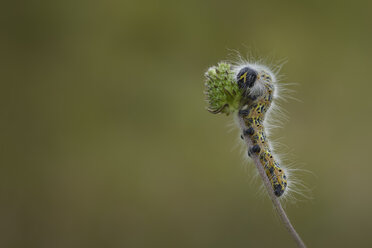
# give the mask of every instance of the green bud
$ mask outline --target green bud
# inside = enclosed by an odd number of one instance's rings
[[[206,80],[205,86],[206,86],[205,94],[207,98],[208,104],[208,109],[210,112],[215,114],[220,113],[224,113],[228,115],[233,112],[238,110],[241,98],[242,92],[239,88],[237,84],[235,79],[235,75],[231,69],[231,65],[226,63],[221,62],[216,66],[210,67],[205,74]]]

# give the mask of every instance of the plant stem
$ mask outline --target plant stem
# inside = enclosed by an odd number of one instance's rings
[[[306,248],[306,246],[297,232],[294,228],[290,221],[279,200],[275,195],[273,191],[272,187],[263,167],[258,156],[258,154],[252,152],[251,157],[253,159],[254,163],[257,168],[266,188],[270,198],[276,210],[279,215],[281,220],[288,231],[297,244],[299,248]],[[239,121],[241,128],[242,132],[242,134],[245,129],[245,123],[243,118],[239,116]],[[248,148],[252,147],[253,144],[251,139],[247,137],[244,137],[244,139]]]

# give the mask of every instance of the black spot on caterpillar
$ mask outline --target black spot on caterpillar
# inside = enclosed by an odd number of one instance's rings
[[[247,116],[249,113],[250,112],[249,109],[247,110],[239,110],[239,115],[242,116]]]
[[[248,129],[244,130],[244,135],[253,135],[254,134],[254,130],[253,127],[249,127]]]
[[[261,149],[259,145],[254,145],[251,149],[251,151],[255,153],[259,153]]]

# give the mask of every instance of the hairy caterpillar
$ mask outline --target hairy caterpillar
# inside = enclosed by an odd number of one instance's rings
[[[206,88],[205,92],[209,106],[208,109],[212,114],[223,113],[228,114],[236,112],[244,121],[244,128],[242,138],[249,139],[252,146],[249,147],[248,154],[250,156],[254,153],[258,155],[261,163],[270,182],[274,194],[278,197],[282,196],[287,186],[287,178],[284,171],[274,157],[265,133],[264,122],[265,116],[271,105],[274,98],[275,84],[275,75],[265,66],[254,64],[246,64],[235,67],[227,63],[219,63],[217,66],[209,68],[205,75],[207,79],[205,84]]]

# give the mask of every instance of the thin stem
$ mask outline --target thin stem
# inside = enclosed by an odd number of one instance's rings
[[[278,198],[275,195],[269,180],[262,165],[258,156],[256,153],[252,153],[251,158],[253,159],[254,163],[257,168],[266,188],[270,198],[276,210],[279,215],[281,220],[288,231],[297,244],[299,248],[306,248],[306,246],[297,232],[291,223]],[[245,123],[243,118],[239,116],[239,121],[241,128],[242,132],[242,134],[245,129]],[[244,139],[247,145],[248,149],[253,146],[253,144],[250,138],[246,137],[244,137]]]

